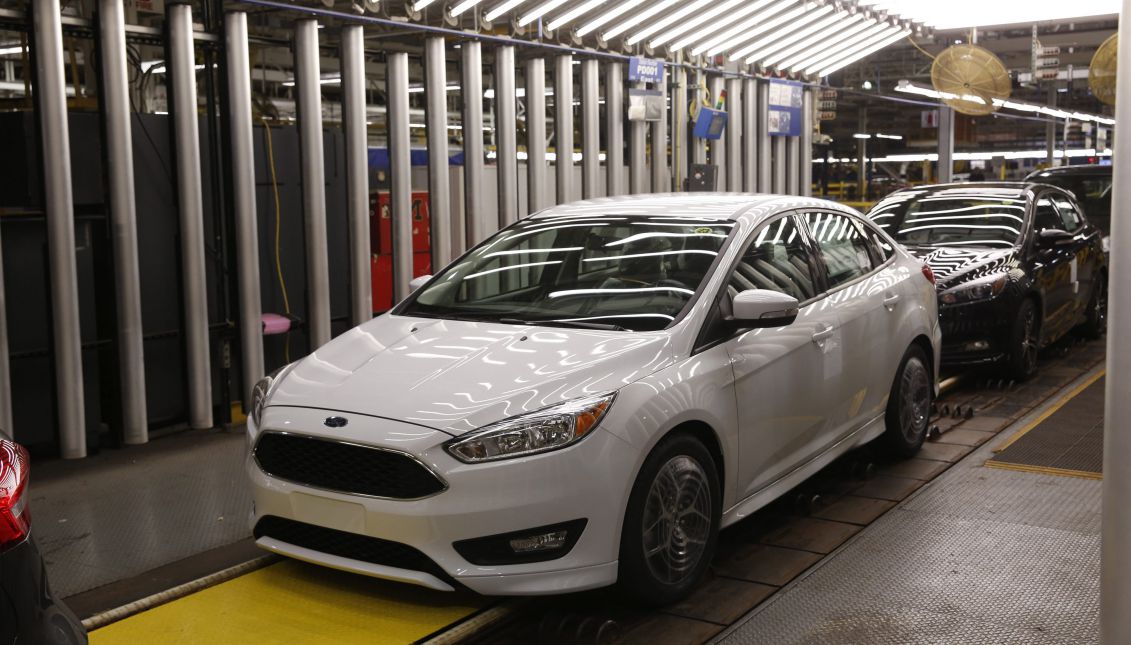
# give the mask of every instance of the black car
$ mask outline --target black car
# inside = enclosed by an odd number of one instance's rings
[[[7,439],[0,432],[0,645],[30,644],[63,645],[86,643],[88,638],[81,624],[70,610],[54,596],[50,588],[43,560],[30,534],[31,522],[27,488],[29,464],[28,454],[24,448]]]
[[[1077,328],[1094,337],[1105,333],[1107,260],[1101,244],[1101,232],[1086,219],[1069,191],[1043,184],[981,182],[918,187],[895,192],[870,210],[869,217],[909,250],[926,261],[935,273],[943,338],[942,361],[948,365],[999,365],[1011,378],[1024,379],[1035,371],[1038,350]]]
[[[1111,165],[1073,165],[1045,169],[1033,172],[1026,178],[1026,182],[1049,184],[1066,189],[1073,194],[1089,221],[1102,231],[1105,236],[1110,233],[1110,225],[1112,205],[1112,188],[1113,178]]]

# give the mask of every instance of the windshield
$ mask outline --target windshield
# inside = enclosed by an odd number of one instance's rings
[[[680,216],[577,216],[524,220],[496,234],[438,276],[396,313],[400,315],[615,329],[654,330],[666,328],[679,316],[701,285],[735,222]]]
[[[1073,193],[1089,221],[1106,233],[1110,232],[1112,176],[1108,175],[1051,175],[1037,179],[1037,181],[1061,187],[1066,189]]]
[[[963,194],[959,195],[943,195],[927,193],[907,196],[880,204],[868,215],[876,224],[884,229],[897,241],[905,245],[940,246],[970,246],[1013,247],[1020,237],[1025,215],[1026,201],[1020,196]]]

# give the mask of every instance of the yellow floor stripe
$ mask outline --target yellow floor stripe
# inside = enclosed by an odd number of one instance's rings
[[[983,464],[987,467],[1010,470],[1033,473],[1054,475],[1061,476],[1068,476],[1099,480],[1103,479],[1102,473],[1098,473],[1093,471],[1085,471],[1024,464],[1019,464],[1008,462],[994,461],[990,460]]]
[[[272,643],[289,644],[411,643],[474,613],[489,603],[488,599],[467,593],[445,593],[351,574],[294,561],[286,560],[98,629],[90,634],[91,645],[181,644]]]
[[[994,449],[994,453],[1000,453],[1051,416],[1071,400],[1097,381],[1107,373],[1105,367],[1081,384],[1065,395],[1037,418],[1013,435],[1002,445]]]

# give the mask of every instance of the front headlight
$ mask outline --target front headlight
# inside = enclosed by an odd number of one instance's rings
[[[276,370],[259,380],[253,388],[252,393],[252,398],[250,410],[250,418],[252,422],[257,429],[261,427],[260,423],[263,410],[265,407],[272,387],[282,373],[289,366],[285,366]]]
[[[955,304],[990,299],[1000,294],[1004,289],[1008,281],[1008,276],[1001,275],[994,277],[982,279],[955,287],[944,292],[940,296],[940,302],[944,304]]]
[[[465,463],[477,463],[529,455],[555,450],[572,444],[591,434],[610,407],[615,397],[615,392],[603,395],[568,401],[528,414],[507,419],[485,427],[468,436],[455,439],[446,444],[445,448],[454,457]]]

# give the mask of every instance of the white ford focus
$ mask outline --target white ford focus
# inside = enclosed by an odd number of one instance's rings
[[[753,513],[850,449],[876,439],[896,454],[913,454],[922,443],[936,386],[940,336],[931,271],[850,208],[815,199],[735,194],[682,194],[603,199],[555,207],[511,225],[451,264],[389,313],[353,329],[259,384],[248,429],[251,450],[247,467],[254,490],[253,532],[259,546],[277,553],[349,571],[446,590],[461,586],[486,594],[546,594],[619,584],[641,601],[665,604],[688,592],[709,564],[719,529]]]

